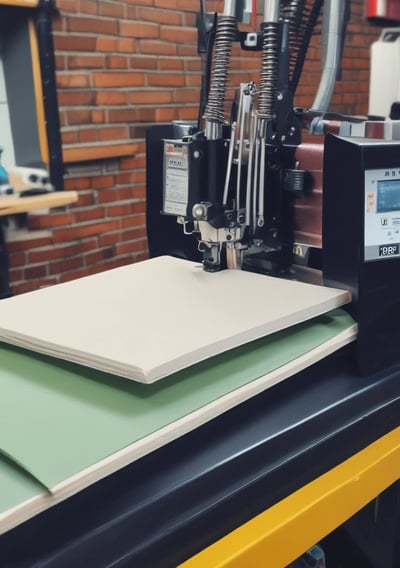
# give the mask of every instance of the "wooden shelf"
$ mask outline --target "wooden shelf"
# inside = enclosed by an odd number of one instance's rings
[[[79,195],[74,191],[56,191],[46,194],[24,197],[17,195],[4,196],[0,197],[0,216],[10,215],[20,213],[25,213],[37,209],[44,209],[66,205],[77,201]]]
[[[119,144],[101,145],[80,147],[76,146],[63,149],[63,159],[64,163],[69,163],[91,161],[109,158],[129,156],[134,154],[137,149],[137,144],[125,143],[127,144]]]
[[[36,8],[39,4],[39,0],[0,0],[0,5],[23,7],[32,8]]]

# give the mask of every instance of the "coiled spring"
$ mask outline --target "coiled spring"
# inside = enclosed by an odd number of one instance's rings
[[[303,24],[301,16],[305,10],[305,0],[289,0],[281,6],[281,13],[280,13],[282,21],[285,21],[289,22],[289,44],[290,48],[289,75],[292,78],[297,57],[302,45],[303,31]]]
[[[293,96],[296,90],[302,71],[307,51],[313,31],[318,21],[324,0],[288,0],[288,3],[284,4],[281,11],[281,18],[289,21],[290,68],[290,88]]]
[[[262,32],[263,45],[262,62],[260,77],[259,102],[259,117],[266,120],[270,120],[274,118],[273,107],[276,97],[279,57],[279,36],[279,24],[276,22],[269,22],[264,24]]]
[[[222,15],[218,17],[217,24],[214,49],[213,65],[207,104],[204,114],[204,119],[208,121],[224,124],[224,110],[226,89],[232,44],[235,39],[237,30],[237,22],[236,18],[231,16]]]

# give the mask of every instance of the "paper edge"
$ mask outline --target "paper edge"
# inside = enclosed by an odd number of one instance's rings
[[[277,320],[256,327],[206,345],[194,352],[188,359],[187,354],[176,357],[163,364],[147,369],[130,364],[120,364],[115,360],[92,354],[74,348],[67,351],[57,343],[44,342],[31,336],[21,333],[17,335],[9,329],[0,328],[0,341],[26,350],[69,362],[136,382],[144,384],[154,384],[174,374],[203,361],[244,345],[263,337],[267,337],[273,334],[322,316],[350,302],[351,297],[349,292],[343,291],[343,294],[327,299],[322,300],[312,308],[308,307],[298,311],[294,320],[290,314],[283,319]],[[81,356],[87,356],[84,361]]]

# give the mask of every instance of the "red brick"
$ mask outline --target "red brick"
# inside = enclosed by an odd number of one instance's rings
[[[128,64],[128,57],[124,55],[111,55],[107,56],[107,64],[106,66],[110,69],[127,69],[129,65]]]
[[[79,32],[84,33],[84,32],[96,34],[101,34],[116,35],[117,31],[117,21],[112,19],[99,18],[83,17],[78,18],[70,19],[68,23],[68,30],[72,32]]]
[[[184,20],[183,25],[187,27],[196,27],[196,17],[198,13],[197,9],[196,11],[192,13],[184,12]],[[255,31],[254,30],[253,26],[249,26],[242,23],[241,30]],[[260,22],[261,24],[261,19]]]
[[[107,247],[100,250],[99,250],[86,254],[84,258],[86,266],[87,265],[91,265],[96,264],[104,260],[112,258],[115,256],[113,247]]]
[[[90,270],[92,274],[94,274],[106,271],[129,263],[129,262],[130,261],[125,258],[115,258],[101,262],[92,266]]]
[[[59,279],[61,283],[74,280],[80,278],[91,275],[91,272],[89,268],[84,268],[86,269],[75,270],[65,273],[61,274],[59,278]]]
[[[175,44],[167,42],[157,41],[143,40],[139,40],[139,49],[140,53],[144,54],[163,55],[177,55],[177,48]]]
[[[77,106],[90,105],[94,104],[95,100],[95,93],[88,91],[63,91],[58,93],[58,104],[61,106]]]
[[[202,68],[201,62],[199,58],[195,59],[190,59],[185,61],[185,67],[186,71],[191,72],[201,72]],[[247,66],[244,68],[248,68],[249,62],[248,64],[248,60],[243,64]]]
[[[118,203],[120,204],[113,205],[109,205],[106,209],[107,218],[108,217],[118,217],[128,215],[132,212],[131,208],[133,204],[127,203]]]
[[[155,114],[155,121],[158,122],[170,122],[178,118],[179,113],[179,109],[175,107],[171,108],[160,108],[156,109]]]
[[[141,253],[131,255],[132,261],[133,262],[138,262],[143,261],[149,258],[149,254],[148,249],[147,247],[146,250],[143,252],[139,252]]]
[[[48,228],[59,227],[63,225],[68,225],[74,223],[74,216],[70,213],[57,213],[59,214],[36,215],[28,215],[28,223],[29,229],[44,229]]]
[[[80,191],[78,195],[78,201],[70,205],[71,208],[74,209],[79,207],[93,205],[95,202],[95,198],[93,192],[88,192]]]
[[[182,43],[196,45],[197,41],[197,30],[193,28],[184,28],[176,26],[162,26],[160,30],[160,39],[166,41],[170,41],[178,44]]]
[[[94,124],[103,124],[105,121],[105,112],[102,110],[94,110],[90,112],[90,122]]]
[[[129,131],[127,127],[121,127],[106,127],[98,129],[98,134],[99,140],[103,141],[114,140],[129,139]]]
[[[95,0],[80,0],[79,4],[80,10],[81,13],[94,15],[98,13],[98,5],[99,3]]]
[[[154,0],[154,6],[158,7],[159,8],[171,9],[172,10],[177,8],[177,0]]]
[[[9,265],[12,269],[13,268],[20,266],[24,266],[26,262],[26,256],[24,252],[17,252],[13,254],[9,254]]]
[[[200,75],[186,75],[185,80],[185,86],[190,87],[197,86],[195,87],[200,87],[201,83],[201,79]],[[249,82],[245,80],[243,81],[240,82]]]
[[[194,57],[199,54],[197,54],[197,49],[196,44],[181,44],[177,45],[177,55],[180,57]]]
[[[130,170],[138,168],[144,168],[146,163],[145,156],[143,155],[136,155],[135,157],[129,158],[125,158],[121,159],[120,165],[120,169],[123,170]]]
[[[118,173],[116,176],[116,183],[118,186],[131,184],[133,181],[133,172],[121,172],[123,173]],[[118,191],[118,192],[120,196],[122,195],[121,191],[122,191],[121,187]],[[133,188],[129,188],[127,189],[131,189]]]
[[[57,87],[61,89],[64,88],[81,88],[89,86],[89,75],[85,73],[57,73],[56,77]]]
[[[61,13],[65,12],[70,14],[79,11],[79,4],[74,0],[58,0],[57,3],[57,8]]]
[[[154,87],[183,87],[185,84],[185,78],[183,74],[165,73],[161,73],[157,74],[148,74],[147,79],[149,86]]]
[[[89,221],[102,218],[104,217],[104,208],[102,207],[96,207],[94,208],[90,208],[80,211],[75,212],[75,216],[76,222],[81,223],[79,222]]]
[[[122,235],[121,231],[117,231],[119,232],[114,232],[105,234],[99,236],[99,245],[100,247],[113,245],[116,243],[121,241]]]
[[[92,187],[95,189],[99,189],[113,187],[115,184],[115,177],[112,175],[104,175],[102,176],[97,176],[93,178],[92,179]]]
[[[86,128],[82,129],[82,127],[78,132],[78,142],[81,143],[94,142],[98,140],[98,136],[97,129],[95,128]]]
[[[199,102],[200,98],[200,94],[198,89],[181,88],[183,89],[174,90],[172,94],[174,103],[188,103]]]
[[[101,105],[113,106],[124,105],[127,103],[127,98],[128,96],[126,92],[120,91],[102,91],[97,93],[96,94],[96,104]]]
[[[125,14],[125,8],[123,4],[119,4],[115,2],[108,2],[104,0],[98,2],[99,8],[99,14],[102,16],[109,16],[117,18],[123,18]]]
[[[65,129],[61,134],[62,140],[62,144],[65,146],[76,143],[78,139],[77,138],[77,134],[76,130],[65,131]]]
[[[115,246],[115,252],[117,256],[136,252],[141,251],[145,251],[147,248],[147,239],[138,239],[138,240],[126,242],[117,243]]]
[[[50,263],[49,270],[51,275],[62,273],[72,270],[75,270],[83,266],[83,260],[82,256],[78,256],[73,258],[69,258],[64,260],[52,262]]]
[[[145,212],[146,210],[146,205],[144,201],[142,202],[136,202],[131,205],[131,213],[138,213]]]
[[[144,74],[135,72],[121,72],[109,71],[107,72],[97,72],[93,73],[93,83],[94,87],[99,88],[103,88],[112,87],[110,88],[125,87],[140,86],[144,85]]]
[[[25,251],[35,247],[48,246],[53,243],[52,238],[48,237],[42,237],[40,238],[32,238],[25,240],[16,241],[10,242],[7,245],[8,252],[11,253],[18,251]]]
[[[197,119],[198,113],[198,106],[190,108],[191,107],[183,108],[179,111],[179,117],[177,117],[181,120],[193,121]]]
[[[67,66],[66,65],[66,57],[61,55],[59,55],[55,57],[55,63],[56,69],[60,70],[61,71],[66,70]]]
[[[136,226],[144,226],[146,223],[146,216],[143,214],[135,214],[137,215],[133,215],[127,216],[121,219],[121,227],[124,228],[130,228]]]
[[[11,267],[8,272],[9,282],[11,286],[18,281],[20,281],[24,280],[24,269],[22,268],[18,268],[12,269]]]
[[[128,4],[139,5],[149,6],[153,5],[153,0],[126,0],[127,5]]]
[[[113,220],[111,221],[106,221],[99,223],[94,223],[83,225],[76,225],[69,228],[54,230],[54,242],[57,243],[75,240],[104,233],[110,231],[119,229],[119,224],[118,220]]]
[[[113,203],[120,200],[120,189],[111,188],[109,189],[105,189],[99,192],[98,195],[98,202],[103,204],[108,203]]]
[[[139,238],[143,238],[147,236],[147,232],[145,227],[136,227],[129,230],[126,230],[122,233],[122,237],[121,241],[131,241]]]
[[[130,58],[130,67],[135,70],[150,70],[148,69],[156,70],[158,67],[158,60],[154,56],[142,55],[135,55]]]
[[[80,190],[89,189],[91,186],[91,182],[90,178],[86,177],[76,177],[72,178],[66,178],[64,181],[64,186],[66,190],[74,191],[74,190],[78,191]]]
[[[161,25],[166,24],[180,26],[182,25],[183,18],[182,17],[182,12],[171,10],[163,10],[155,8],[149,8],[141,7],[137,9],[137,19],[147,21],[154,22]]]
[[[154,123],[155,119],[156,109],[150,106],[151,107],[139,107],[135,108],[135,116],[136,122]]]
[[[146,38],[146,39],[159,37],[159,27],[157,24],[132,21],[119,21],[119,35],[124,36],[138,38]]]
[[[123,109],[122,108],[118,109],[110,109],[108,113],[108,118],[110,123],[127,122],[133,122],[136,117],[136,109],[132,108],[127,108]]]
[[[146,179],[144,170],[135,170],[132,174],[132,183],[136,183],[136,184],[140,183],[144,183]]]
[[[115,52],[116,50],[117,43],[117,39],[113,37],[97,37],[96,40],[95,48],[92,49],[94,50],[104,52]]]
[[[184,63],[182,59],[177,58],[173,57],[167,58],[163,57],[165,58],[160,58],[159,63],[159,67],[161,71],[177,71],[181,70],[182,71],[184,67]]]
[[[67,125],[66,112],[67,111],[62,111],[60,110],[59,114],[60,124],[61,128]]]
[[[74,34],[68,34],[64,35],[60,34],[54,34],[54,43],[56,52],[67,51],[81,51],[94,52],[96,49],[96,41],[100,41],[95,38],[96,37],[85,36]]]
[[[47,266],[44,264],[38,264],[40,265],[35,265],[26,267],[24,271],[24,276],[26,280],[40,278],[46,276],[47,272]]]
[[[198,11],[198,5],[197,0],[177,0],[177,8],[180,10],[191,11],[195,13]]]
[[[30,264],[39,263],[44,263],[53,260],[68,257],[67,248],[63,246],[59,246],[57,247],[42,247],[28,252],[28,261]]]
[[[91,55],[76,55],[67,57],[68,69],[93,69],[104,68],[105,64],[105,59],[104,55],[98,55],[95,54]]]
[[[117,40],[116,51],[123,53],[130,53],[134,52],[136,44],[135,40],[132,38],[118,38]]]
[[[67,112],[67,116],[68,124],[70,125],[85,124],[90,122],[90,111],[86,109],[82,109],[78,110],[70,110]]]

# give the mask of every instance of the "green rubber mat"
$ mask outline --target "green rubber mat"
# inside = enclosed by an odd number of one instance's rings
[[[353,327],[355,323],[347,313],[339,309],[292,328],[258,340],[209,359],[175,374],[155,384],[147,385],[130,381],[74,364],[37,354],[4,344],[0,344],[0,514],[32,497],[57,489],[57,485],[119,451],[218,401],[234,391],[302,356]],[[171,440],[165,437],[161,444]]]

